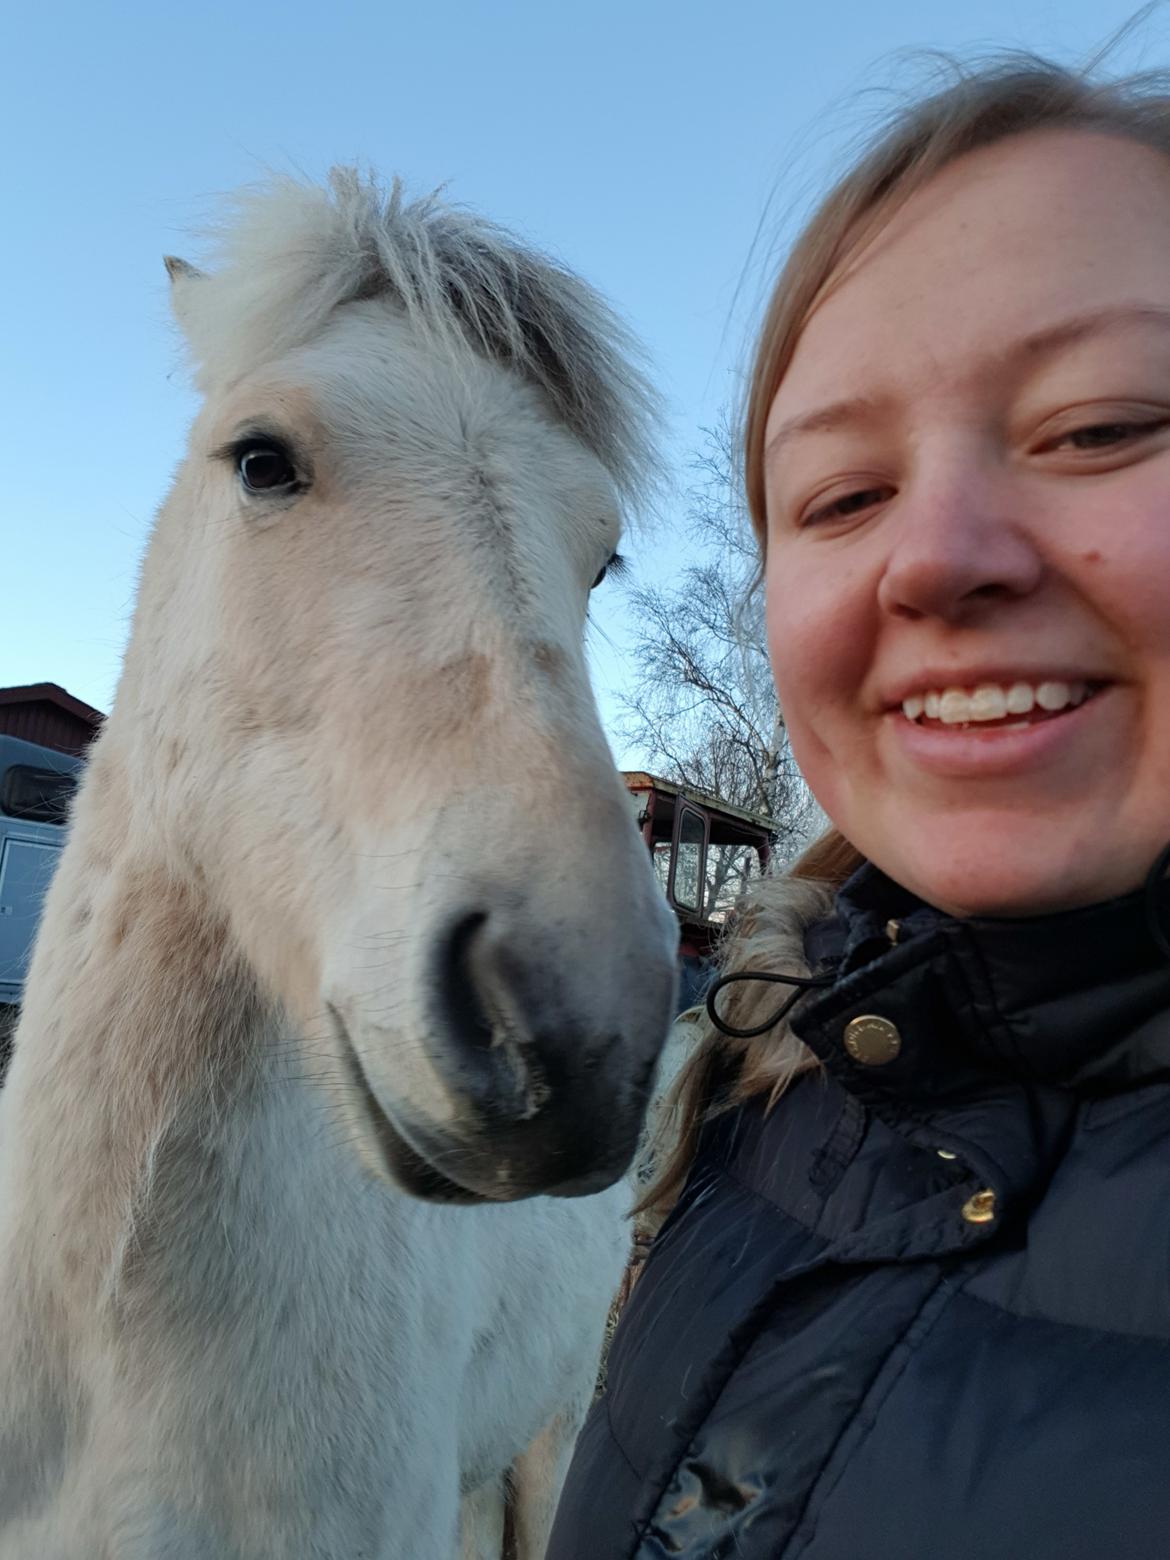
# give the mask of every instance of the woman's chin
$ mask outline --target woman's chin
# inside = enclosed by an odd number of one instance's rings
[[[877,866],[924,901],[954,916],[1015,918],[1049,914],[1105,901],[1139,887],[1163,842],[1155,842],[1145,852],[1111,843],[1101,835],[1084,848],[1073,848],[1052,837],[1053,831],[1031,820],[1020,830],[999,826],[990,836],[977,828],[964,829],[952,820],[940,839],[931,841],[929,828],[915,827],[913,852],[899,851],[885,860],[881,851],[869,856]]]

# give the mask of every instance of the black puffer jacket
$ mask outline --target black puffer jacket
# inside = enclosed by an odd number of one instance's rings
[[[794,1027],[824,1062],[824,1072],[804,1075],[770,1114],[756,1103],[710,1125],[683,1197],[657,1241],[613,1343],[608,1389],[583,1431],[558,1516],[548,1560],[1104,1560],[1170,1560],[1170,970],[1147,932],[1141,896],[1032,922],[959,922],[937,915],[867,868],[840,895],[838,919],[809,935],[809,951],[838,972],[832,988],[802,1001]]]

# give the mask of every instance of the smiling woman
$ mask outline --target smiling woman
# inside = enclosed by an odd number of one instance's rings
[[[1098,85],[1040,60],[1016,60],[966,76],[898,118],[816,214],[781,275],[760,338],[746,419],[747,494],[763,561],[770,656],[794,754],[833,826],[786,878],[762,883],[744,909],[708,1004],[710,1029],[678,1092],[682,1146],[652,1198],[671,1210],[610,1355],[608,1399],[584,1431],[549,1555],[555,1560],[732,1554],[751,1560],[986,1560],[990,1556],[1161,1560],[1170,1518],[1163,1449],[1170,1432],[1170,1286],[1164,1211],[1170,1200],[1170,895],[1161,881],[1170,824],[1170,96],[1156,80]],[[587,1494],[602,1486],[614,1495],[599,1514]]]

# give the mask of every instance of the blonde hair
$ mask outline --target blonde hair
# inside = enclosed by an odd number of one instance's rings
[[[781,268],[762,320],[751,369],[743,425],[742,453],[748,512],[764,563],[767,537],[763,467],[766,419],[806,321],[829,288],[903,203],[944,167],[970,152],[1024,133],[1059,128],[1092,130],[1124,137],[1170,155],[1170,82],[1160,72],[1103,82],[1032,55],[1010,54],[974,70],[950,61],[946,84],[891,117],[816,209]],[[664,1118],[672,1140],[659,1174],[635,1211],[653,1219],[664,1214],[682,1189],[704,1121],[760,1093],[776,1101],[793,1078],[817,1063],[786,1026],[750,1040],[736,1040],[719,1031],[705,1018],[697,1048],[677,1079]],[[757,969],[804,974],[803,927],[828,909],[834,892],[864,859],[838,831],[830,829],[783,875],[755,883],[717,957],[721,973]],[[720,997],[720,1012],[735,1027],[749,1028],[764,1021],[776,1004],[775,986],[744,981]]]

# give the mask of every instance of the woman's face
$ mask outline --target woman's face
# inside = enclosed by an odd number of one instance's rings
[[[769,414],[767,604],[770,653],[795,755],[826,814],[868,858],[924,899],[954,913],[1026,914],[1095,901],[1137,887],[1170,832],[1170,159],[1133,143],[1091,132],[1045,131],[977,152],[944,170],[902,209],[811,316]]]

